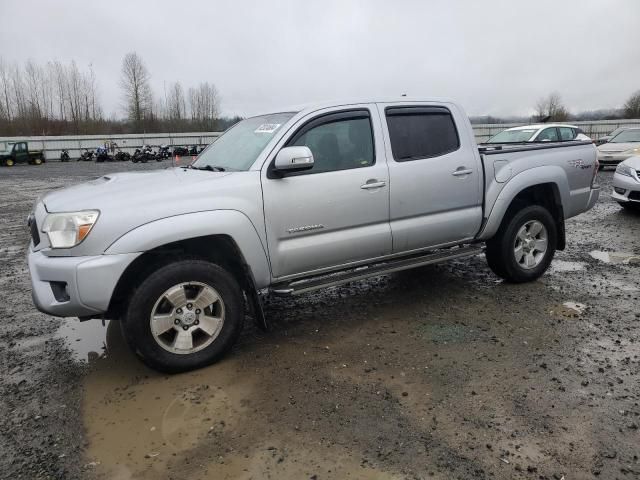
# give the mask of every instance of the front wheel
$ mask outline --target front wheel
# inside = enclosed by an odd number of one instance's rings
[[[8,167],[14,166],[15,163],[13,159],[9,158],[8,158],[4,160],[4,165]]]
[[[538,205],[532,205],[518,211],[505,220],[494,237],[487,242],[486,258],[491,269],[499,276],[510,282],[519,283],[535,280],[547,270],[555,253],[557,241],[557,230],[555,222],[548,210]]]
[[[232,347],[241,332],[244,318],[244,305],[241,289],[232,275],[220,266],[201,260],[182,260],[162,267],[147,277],[133,295],[129,303],[122,326],[127,342],[144,363],[156,370],[171,373],[186,371],[202,367],[217,361]]]

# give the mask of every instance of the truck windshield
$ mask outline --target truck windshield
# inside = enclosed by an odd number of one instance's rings
[[[215,170],[242,171],[248,170],[268,143],[278,131],[295,113],[290,112],[265,115],[245,119],[229,129],[220,137],[203,151],[192,165],[194,168]]]
[[[525,142],[529,141],[536,131],[536,129],[528,129],[522,130],[506,130],[499,133],[490,139],[489,139],[487,143],[514,143]]]
[[[625,130],[621,132],[611,139],[609,143],[623,143],[640,142],[640,129],[635,129],[631,130]]]

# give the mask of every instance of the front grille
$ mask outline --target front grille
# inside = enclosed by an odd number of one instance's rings
[[[640,191],[632,191],[629,195],[628,199],[629,198],[631,200],[635,200],[640,201]]]
[[[32,239],[33,241],[34,246],[36,246],[40,243],[40,239],[39,232],[37,226],[36,220],[32,217],[29,221],[29,225]]]

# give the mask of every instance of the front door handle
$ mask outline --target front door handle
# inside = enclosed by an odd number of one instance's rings
[[[387,184],[386,183],[385,181],[379,181],[375,179],[369,179],[365,184],[361,185],[360,189],[374,189],[383,187]]]
[[[464,167],[460,167],[453,172],[452,173],[453,176],[461,176],[468,175],[473,173],[473,170],[469,169],[467,169]]]

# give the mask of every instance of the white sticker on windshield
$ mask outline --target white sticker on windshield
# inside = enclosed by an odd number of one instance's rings
[[[262,124],[253,132],[256,133],[272,133],[276,131],[281,125],[282,124]]]

